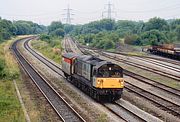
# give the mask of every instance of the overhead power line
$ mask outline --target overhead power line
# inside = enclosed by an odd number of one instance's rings
[[[68,9],[64,9],[66,12],[66,14],[63,14],[67,17],[63,18],[66,20],[66,24],[71,24],[71,20],[74,19],[70,17],[75,14],[70,13],[72,12],[72,9],[69,8],[69,4],[67,8]]]
[[[104,18],[111,19],[112,19],[112,13],[115,13],[115,11],[113,11],[113,3],[112,5],[110,2],[104,6],[107,6],[107,10],[105,11],[103,11],[102,16],[103,19],[104,17],[105,12],[107,16]]]

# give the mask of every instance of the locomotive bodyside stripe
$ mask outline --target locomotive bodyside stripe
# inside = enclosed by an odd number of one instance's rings
[[[70,64],[72,64],[72,60],[64,57],[64,61]]]

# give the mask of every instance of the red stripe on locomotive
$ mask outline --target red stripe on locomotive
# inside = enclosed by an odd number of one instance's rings
[[[64,61],[70,64],[72,64],[72,60],[67,58],[64,58]]]

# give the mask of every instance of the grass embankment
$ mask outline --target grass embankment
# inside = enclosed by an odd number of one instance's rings
[[[61,49],[62,51],[61,43],[61,39],[53,39],[49,41],[35,40],[31,41],[31,43],[32,47],[41,53],[45,56],[49,58],[50,59],[51,59],[57,63],[60,64],[61,60]]]
[[[0,44],[0,65],[1,63],[0,70],[0,122],[21,122],[25,121],[24,113],[23,112],[19,101],[17,96],[15,88],[13,82],[13,80],[19,80],[20,72],[18,66],[10,52],[9,48],[12,43],[14,39],[12,40],[6,41]]]

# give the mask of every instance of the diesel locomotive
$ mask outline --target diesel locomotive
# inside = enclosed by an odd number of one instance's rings
[[[67,53],[62,55],[62,69],[66,78],[68,78],[72,83],[72,84],[76,86],[87,94],[93,98],[98,101],[106,100],[110,101],[114,101],[120,99],[121,97],[124,86],[123,72],[123,68],[118,65],[111,62],[106,61],[90,55],[79,55],[72,53]]]

